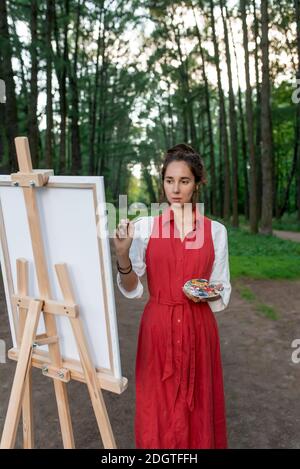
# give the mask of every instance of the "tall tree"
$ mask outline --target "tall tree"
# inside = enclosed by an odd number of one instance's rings
[[[61,51],[60,31],[57,15],[58,4],[54,1],[54,31],[56,47],[56,54],[54,63],[59,87],[60,126],[59,152],[58,165],[58,173],[64,173],[66,169],[66,137],[67,139],[66,131],[67,109],[67,66],[69,62],[68,30],[69,28],[70,0],[65,0],[61,4],[61,9],[60,16],[62,19],[62,49]]]
[[[202,44],[202,38],[199,25],[198,24],[195,8],[192,1],[193,16],[194,15],[196,31],[201,60],[201,67],[202,77],[204,84],[204,90],[205,108],[207,116],[208,132],[210,163],[210,207],[212,215],[217,215],[217,184],[216,180],[215,157],[214,145],[213,130],[213,125],[211,112],[210,93],[208,79],[206,71],[206,65],[204,52]]]
[[[97,147],[97,161],[96,172],[100,175],[107,175],[107,155],[105,149],[107,135],[106,127],[106,123],[108,111],[107,108],[108,95],[107,91],[108,75],[108,70],[109,66],[108,59],[108,50],[107,28],[109,19],[108,16],[108,12],[104,5],[103,8],[102,21],[99,48],[101,52],[101,61],[99,85],[99,109],[98,124]]]
[[[52,38],[53,29],[54,9],[54,5],[53,0],[47,0],[46,17],[46,92],[47,98],[46,105],[46,119],[47,123],[46,132],[45,152],[46,168],[52,168],[53,162],[53,110],[52,69],[53,61]]]
[[[209,4],[210,8],[210,18],[212,30],[212,36],[214,48],[214,59],[217,73],[218,89],[219,100],[220,116],[220,162],[224,157],[224,167],[225,171],[224,178],[224,193],[220,195],[220,200],[223,200],[223,216],[225,220],[229,220],[230,214],[230,169],[229,150],[227,130],[227,119],[226,112],[224,95],[221,78],[220,58],[216,30],[214,12],[214,4],[213,0],[210,0]]]
[[[18,119],[16,95],[15,87],[14,74],[12,66],[12,50],[8,25],[6,0],[1,0],[0,3],[0,77],[4,80],[6,87],[6,101],[4,114],[5,118],[5,132],[8,145],[8,151],[9,161],[7,170],[11,172],[17,170],[17,162],[14,138],[18,136]]]
[[[95,147],[96,125],[97,120],[98,98],[99,85],[100,69],[100,63],[101,47],[103,43],[104,38],[102,37],[104,29],[103,26],[104,4],[104,0],[101,0],[99,7],[99,24],[97,44],[96,62],[95,71],[95,78],[94,87],[91,99],[92,99],[91,104],[92,108],[91,111],[90,134],[90,149],[89,170],[90,174],[95,174]]]
[[[224,33],[226,57],[229,91],[229,113],[230,135],[231,147],[232,169],[232,226],[237,228],[239,226],[238,205],[238,144],[237,121],[235,103],[235,98],[233,86],[231,63],[231,59],[227,21],[228,13],[226,4],[224,4],[224,0],[220,0],[221,16],[222,16]],[[226,10],[226,18],[224,15],[224,6]]]
[[[236,75],[238,86],[238,98],[239,122],[242,157],[243,183],[244,187],[243,188],[244,196],[243,200],[244,204],[244,213],[247,220],[249,219],[249,193],[248,174],[247,165],[248,161],[247,150],[246,134],[245,125],[245,115],[241,88],[238,61],[234,36],[232,29],[231,19],[226,8],[227,14],[227,20],[229,25],[232,45],[234,53],[236,70]]]
[[[272,234],[273,193],[273,189],[272,185],[273,175],[272,146],[271,114],[270,111],[270,87],[269,64],[269,46],[268,31],[269,27],[268,0],[261,0],[262,41],[262,82],[261,105],[261,143],[262,165],[262,176],[263,180],[262,195],[262,209],[261,232],[265,234]]]
[[[256,160],[254,139],[253,118],[252,90],[250,80],[249,57],[248,35],[246,5],[246,0],[240,0],[240,8],[243,32],[243,43],[245,58],[246,95],[246,113],[247,125],[248,147],[250,159],[249,163],[250,165],[250,186],[249,190],[250,196],[249,210],[250,220],[250,229],[252,233],[257,233],[258,229],[257,206],[256,168]]]
[[[28,134],[31,153],[32,163],[34,168],[37,168],[39,164],[39,133],[37,112],[38,98],[38,51],[37,53],[38,45],[38,5],[37,0],[31,0],[30,19],[31,42],[30,47],[31,64],[30,87],[30,105],[28,111]]]
[[[253,14],[254,23],[253,24],[253,30],[255,46],[254,53],[255,66],[256,88],[255,116],[255,121],[256,125],[255,130],[256,133],[255,138],[256,168],[257,199],[257,213],[258,221],[261,217],[262,205],[262,173],[261,150],[261,89],[259,67],[260,69],[259,60],[259,51],[261,48],[261,43],[259,33],[259,26],[258,13],[256,5],[256,0],[252,0]]]
[[[79,35],[81,30],[80,26],[81,16],[81,11],[82,7],[81,0],[78,0],[77,3],[76,13],[74,46],[73,65],[70,69],[71,108],[71,155],[72,160],[71,163],[71,171],[73,175],[80,174],[82,168],[81,151],[80,131],[79,124],[79,103],[78,80],[77,76],[78,68],[78,57],[79,39]]]

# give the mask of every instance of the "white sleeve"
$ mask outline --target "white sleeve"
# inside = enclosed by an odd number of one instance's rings
[[[212,283],[222,283],[224,288],[220,293],[221,298],[217,300],[208,302],[213,312],[218,312],[224,310],[228,305],[231,293],[230,274],[229,266],[228,243],[227,230],[225,226],[218,222],[212,220],[212,232],[215,254],[215,258],[211,275],[209,282]]]
[[[134,228],[134,235],[132,243],[129,252],[129,256],[132,264],[132,268],[138,276],[138,284],[134,290],[128,291],[124,288],[121,282],[121,276],[119,272],[117,272],[117,285],[122,294],[126,297],[131,299],[134,298],[141,298],[143,294],[143,286],[140,279],[144,274],[146,269],[145,254],[148,242],[151,232],[152,222],[151,217],[143,217],[135,223]]]

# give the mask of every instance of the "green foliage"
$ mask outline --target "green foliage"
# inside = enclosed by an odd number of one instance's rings
[[[66,162],[65,173],[70,174],[72,166],[72,117],[78,112],[73,105],[74,82],[78,91],[78,104],[79,150],[83,175],[90,174],[91,153],[95,155],[95,166],[92,173],[104,176],[107,201],[116,202],[119,194],[128,192],[130,200],[148,203],[158,199],[159,187],[159,173],[164,151],[175,144],[184,141],[193,145],[203,156],[210,187],[211,162],[204,74],[201,52],[203,53],[212,123],[212,136],[218,187],[218,204],[221,205],[223,194],[219,188],[224,178],[223,148],[220,144],[219,126],[220,112],[219,93],[214,79],[216,61],[212,41],[210,1],[132,0],[105,1],[91,0],[87,2],[72,0],[65,2],[52,2],[55,9],[51,42],[47,43],[47,2],[38,2],[37,41],[31,41],[31,13],[34,2],[16,0],[8,1],[9,31],[17,94],[18,126],[20,134],[25,135],[29,132],[28,111],[30,107],[31,52],[36,51],[38,62],[38,90],[40,103],[38,117],[40,132],[40,154],[39,167],[44,168],[46,140],[45,123],[46,59],[52,57],[53,139],[53,165],[55,173],[59,175],[60,133],[60,112],[59,77],[66,67],[67,78],[65,95],[67,111],[66,122]],[[276,204],[280,209],[284,202],[293,160],[295,144],[295,105],[291,99],[293,89],[289,78],[293,73],[291,57],[296,57],[295,12],[291,1],[274,2],[270,14],[270,26],[274,34],[270,35],[271,108],[273,135],[274,176],[276,182]],[[245,94],[242,90],[243,115],[238,115],[238,205],[240,213],[244,212],[246,192],[243,168],[245,157],[242,152],[240,124],[243,118],[246,132]],[[3,172],[10,157],[5,125],[0,121],[0,162]],[[237,2],[227,5],[233,32],[241,26]],[[292,182],[287,205],[287,213],[296,212],[296,178]],[[283,218],[273,226],[299,230],[299,222]],[[256,105],[256,87],[253,85],[254,129],[255,136],[260,125]],[[137,163],[141,164],[142,182],[131,179],[130,168]],[[254,1],[248,13],[252,39],[254,32],[252,18]],[[67,54],[64,56],[64,29],[67,25]],[[223,33],[218,35],[218,46],[224,51]],[[225,90],[225,109],[229,110],[228,94]],[[226,72],[223,52],[220,56],[222,69]],[[78,36],[78,56],[75,64],[75,45]],[[95,112],[95,135],[92,136],[94,108]],[[219,14],[219,3],[213,2],[215,12]],[[80,28],[77,28],[77,12],[80,11]],[[192,20],[195,11],[199,30]],[[238,39],[230,36],[231,48]],[[157,175],[147,176],[154,167]],[[3,46],[0,50],[0,66],[3,54]],[[260,17],[259,7],[256,3],[258,21]],[[280,59],[284,52],[288,61]],[[1,37],[2,45],[9,39]],[[26,31],[24,36],[20,36],[20,30]],[[237,109],[238,97],[236,92],[235,101]],[[236,68],[232,60],[234,77]],[[69,12],[65,11],[68,2]]]
[[[296,212],[292,213],[286,213],[280,218],[282,219],[274,219],[273,222],[273,228],[277,230],[281,230],[290,231],[300,232],[300,222],[298,219],[298,214],[299,213]]]
[[[292,257],[283,255],[273,258],[270,256],[252,256],[242,255],[238,256],[230,255],[230,274],[233,279],[243,277],[247,277],[255,279],[300,279],[300,273],[299,258]]]
[[[246,299],[246,300],[251,302],[255,300],[256,298],[255,294],[254,294],[250,288],[244,286],[240,286],[242,287],[239,287],[239,292],[242,298]]]
[[[260,302],[252,290],[248,287],[244,285],[240,285],[238,283],[236,287],[241,297],[250,303],[254,306],[255,311],[267,318],[273,320],[277,320],[279,317],[277,310],[273,307],[264,303]]]
[[[300,243],[293,242],[280,239],[274,236],[267,236],[259,234],[253,235],[242,229],[236,230],[228,226],[229,255],[230,259],[230,271],[232,278],[245,277],[249,277],[259,279],[264,279],[268,278],[273,279],[287,278],[289,279],[300,278]]]

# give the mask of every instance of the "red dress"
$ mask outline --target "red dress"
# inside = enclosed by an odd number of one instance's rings
[[[213,241],[211,233],[211,220],[196,211],[196,224],[202,219],[202,227],[196,226],[204,234],[202,247],[187,250],[186,245],[196,233],[195,229],[181,241],[174,219],[173,210],[169,208],[164,214],[155,217],[151,235],[147,247],[145,257],[150,298],[144,309],[140,324],[136,360],[136,398],[135,431],[136,447],[159,449],[227,448],[227,444],[224,394],[222,368],[218,327],[213,313],[207,303],[195,303],[187,298],[182,291],[182,287],[186,281],[192,278],[210,278],[215,257]],[[169,222],[170,235],[169,239],[160,235],[165,224]],[[167,212],[169,217],[165,218]]]

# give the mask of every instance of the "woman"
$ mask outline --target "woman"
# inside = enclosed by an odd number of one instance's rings
[[[225,226],[200,214],[196,205],[199,184],[205,184],[204,169],[201,157],[189,145],[179,144],[167,151],[161,172],[164,194],[170,206],[159,216],[142,217],[134,224],[123,219],[115,232],[114,242],[117,256],[117,283],[121,292],[128,298],[140,298],[144,292],[140,278],[146,270],[150,298],[144,309],[140,324],[136,361],[136,398],[135,435],[137,448],[187,449],[192,448],[227,448],[225,408],[222,369],[218,328],[213,312],[221,311],[228,305],[231,289],[228,262],[227,233]],[[204,278],[224,286],[217,301],[199,300],[195,302],[185,296],[182,290],[184,283],[191,278]],[[192,203],[192,210],[183,210],[186,203]],[[170,236],[162,235],[168,228]]]

